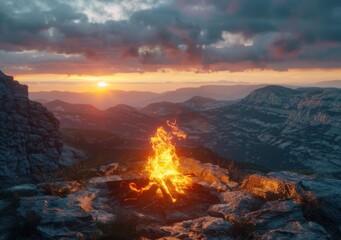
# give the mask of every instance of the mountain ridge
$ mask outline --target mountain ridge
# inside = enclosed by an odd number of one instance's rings
[[[115,114],[128,121],[128,125],[124,126],[125,130],[129,132],[129,137],[134,137],[134,131],[141,134],[134,126],[142,121],[144,132],[141,136],[151,136],[156,127],[168,119],[176,119],[180,127],[188,133],[188,144],[208,147],[226,158],[238,161],[250,162],[278,170],[303,169],[319,170],[325,172],[341,172],[341,164],[337,164],[337,158],[341,156],[341,97],[341,90],[325,88],[301,88],[295,89],[279,86],[267,86],[255,90],[243,99],[236,102],[217,101],[213,99],[201,97],[194,97],[181,103],[159,102],[148,105],[144,108],[138,109],[123,105],[120,112]],[[114,133],[119,134],[119,128],[107,128]],[[74,126],[78,127],[80,123],[76,122]],[[152,118],[153,124],[148,123]]]
[[[179,103],[187,100],[194,96],[198,96],[210,98],[214,98],[215,100],[226,101],[236,100],[244,97],[256,89],[265,85],[205,85],[200,87],[182,88],[172,91],[167,91],[162,93],[144,92],[134,91],[112,90],[95,93],[87,92],[83,93],[55,91],[47,92],[49,91],[37,92],[30,92],[30,98],[44,103],[59,99],[71,103],[78,103],[91,104],[101,109],[105,109],[120,104],[125,104],[140,108],[156,102],[170,102]]]

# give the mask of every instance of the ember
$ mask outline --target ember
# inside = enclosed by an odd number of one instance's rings
[[[184,194],[186,189],[190,186],[192,182],[190,177],[184,175],[178,170],[179,164],[179,159],[175,151],[175,146],[173,145],[171,140],[175,137],[180,138],[186,138],[186,134],[177,127],[175,122],[167,121],[167,125],[170,131],[166,131],[164,127],[159,127],[153,137],[151,137],[151,141],[154,152],[153,156],[148,157],[148,162],[145,169],[148,173],[149,183],[146,187],[138,188],[134,182],[129,183],[130,189],[139,193],[142,193],[152,188],[157,188],[159,193],[161,191],[164,198],[170,198],[171,202],[176,202],[176,195],[180,194]]]

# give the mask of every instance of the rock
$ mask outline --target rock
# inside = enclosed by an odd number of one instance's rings
[[[107,187],[107,183],[111,182],[115,182],[123,180],[122,179],[120,176],[116,175],[112,175],[110,176],[96,177],[91,179],[88,181],[88,185],[92,185],[97,187],[98,188],[105,188]]]
[[[24,219],[33,214],[37,215],[41,219],[37,225],[37,230],[43,239],[58,239],[63,238],[70,239],[79,239],[94,233],[97,231],[91,214],[83,210],[79,205],[75,204],[76,200],[73,198],[62,198],[55,196],[36,196],[34,197],[26,197],[21,199],[19,208],[16,210],[19,216]]]
[[[25,85],[21,85],[18,81],[14,81],[13,77],[5,75],[1,70],[0,73],[0,80],[1,78],[0,85],[0,97],[3,96],[12,96],[19,97],[28,98],[28,87]]]
[[[284,226],[280,229],[274,229],[269,231],[261,236],[260,239],[264,240],[277,239],[291,239],[295,240],[308,239],[331,239],[325,231],[321,226],[314,222],[306,222],[302,223],[296,222],[289,222]]]
[[[103,166],[102,165],[99,169],[100,174],[107,176],[111,175],[115,175],[126,171],[127,170],[123,167],[118,164],[120,163],[113,163]]]
[[[229,230],[232,226],[231,223],[221,218],[217,218],[208,216],[204,217],[198,218],[197,219],[189,220],[177,223],[171,226],[160,227],[160,229],[164,231],[169,232],[170,237],[175,237],[181,239],[220,239],[224,236],[224,239],[229,239],[228,234]]]
[[[326,227],[331,227],[331,225],[335,225],[337,229],[337,234],[341,234],[341,180],[332,179],[316,180],[307,180],[301,180],[298,184],[298,188],[303,190],[306,192],[301,194],[301,200],[307,207],[306,209],[308,213],[313,219],[317,219],[324,222],[328,226]]]
[[[2,185],[26,182],[33,179],[40,179],[45,175],[57,170],[59,166],[59,159],[62,148],[62,143],[60,134],[58,131],[59,123],[49,111],[39,103],[33,102],[28,99],[28,93],[27,86],[20,84],[11,77],[0,72],[0,177]]]
[[[308,176],[284,171],[282,172],[271,172],[266,176],[256,175],[252,175],[245,179],[241,187],[265,199],[289,199],[291,198],[300,203],[301,203],[307,217],[316,221],[334,234],[339,235],[341,234],[341,202],[339,201],[341,198],[341,180],[335,179],[319,178],[315,176]]]
[[[303,214],[301,205],[290,200],[286,201],[278,201],[266,202],[260,210],[247,214],[246,218],[248,222],[255,224],[255,234],[257,239],[330,239],[330,237],[322,226],[314,222],[306,220]]]
[[[297,196],[297,193],[295,187],[295,183],[287,182],[282,179],[269,176],[263,176],[258,174],[254,174],[247,177],[242,183],[241,188],[246,190],[254,194],[267,200],[276,200],[283,199],[281,200],[293,198]]]
[[[104,224],[109,224],[117,220],[117,216],[111,213],[106,212],[102,210],[92,210],[90,211],[89,212],[95,222],[98,222]]]
[[[192,174],[196,176],[199,184],[202,181],[206,182],[211,187],[217,190],[221,191],[225,191],[228,189],[236,187],[238,184],[235,182],[229,180],[229,174],[227,169],[220,168],[220,166],[209,163],[201,163],[200,161],[190,158],[181,158],[179,167],[180,171],[184,174]]]
[[[241,222],[245,214],[252,211],[259,209],[263,203],[259,198],[252,194],[248,192],[244,191],[236,191],[230,192],[226,191],[226,192],[221,193],[219,197],[221,204],[216,204],[211,206],[208,211],[211,216],[219,217],[223,217],[223,218],[232,222]]]
[[[325,226],[327,228],[329,228],[337,234],[341,235],[341,180],[337,179],[320,178],[313,176],[307,176],[293,173],[289,172],[274,172],[269,174],[270,176],[279,178],[296,183],[296,191],[299,197],[298,199],[305,207],[306,214],[313,219],[315,219]]]
[[[64,144],[62,153],[61,154],[60,161],[59,161],[62,166],[69,167],[75,164],[79,163],[83,161],[87,158],[86,154],[81,150],[75,148],[68,145]]]
[[[190,219],[190,217],[186,214],[182,212],[178,211],[171,211],[167,213],[166,220],[169,224],[170,223],[178,222]]]

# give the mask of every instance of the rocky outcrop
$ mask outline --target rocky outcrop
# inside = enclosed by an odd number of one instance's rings
[[[122,166],[116,163],[97,168],[98,177],[82,178],[82,185],[74,181],[64,181],[40,184],[27,184],[10,187],[1,191],[1,196],[7,196],[0,200],[0,220],[4,223],[0,227],[0,239],[24,239],[13,235],[13,225],[19,230],[30,225],[30,233],[18,231],[17,236],[34,236],[38,239],[87,239],[91,235],[95,239],[128,239],[127,235],[131,234],[130,240],[140,237],[147,239],[339,239],[340,233],[340,181],[333,179],[320,179],[310,176],[299,175],[285,172],[273,172],[265,176],[255,175],[248,176],[243,185],[244,189],[230,188],[225,191],[211,186],[212,179],[218,181],[222,174],[228,176],[228,170],[208,165],[194,160],[187,159],[192,165],[192,178],[198,178],[197,184],[188,189],[185,195],[179,196],[179,203],[171,206],[160,201],[154,202],[152,198],[133,204],[134,199],[129,193],[128,183],[136,180],[134,170]],[[203,168],[211,168],[209,176],[199,174]],[[294,186],[295,194],[288,194],[286,186]],[[217,196],[216,200],[210,201],[211,196]],[[291,199],[294,195],[299,197]],[[186,203],[185,199],[191,200]],[[200,190],[202,194],[198,195]]]
[[[58,167],[58,162],[62,149],[62,142],[58,131],[59,123],[49,111],[39,103],[33,102],[28,99],[28,91],[27,86],[21,84],[11,78],[0,71],[0,178],[2,184],[6,183],[11,184],[38,178],[45,174],[55,171]]]
[[[309,176],[297,174],[290,172],[271,172],[266,176],[255,174],[247,177],[240,187],[267,201],[292,200],[304,207],[300,208],[305,214],[306,218],[314,220],[335,234],[340,236],[341,230],[341,205],[340,201],[341,195],[341,180],[337,179],[320,178],[313,176]]]

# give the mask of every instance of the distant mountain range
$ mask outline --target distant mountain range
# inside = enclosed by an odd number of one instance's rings
[[[317,87],[321,87],[328,88],[326,87],[335,88],[341,88],[341,80],[332,80],[330,81],[326,81],[318,82],[314,84],[310,85],[313,86]]]
[[[62,100],[69,103],[73,103],[90,104],[100,109],[105,109],[120,104],[126,104],[131,106],[140,108],[152,103],[159,102],[170,102],[179,103],[187,100],[195,96],[199,96],[209,98],[213,98],[222,101],[231,101],[243,98],[249,94],[254,90],[266,86],[264,85],[206,85],[206,86],[187,88],[182,88],[172,91],[160,93],[133,91],[110,90],[99,93],[87,93],[65,92],[58,91],[42,92],[30,92],[30,98],[35,101],[46,103],[55,100]]]
[[[211,98],[196,96],[182,103],[160,102],[150,104],[144,108],[138,109],[125,105],[118,105],[103,111],[90,105],[78,104],[72,104],[60,101],[53,101],[44,105],[60,120],[62,128],[100,129],[105,130],[126,138],[138,138],[147,142],[157,126],[163,124],[165,119],[176,119],[181,128],[187,132],[188,136],[186,143],[191,145],[208,147],[226,158],[238,161],[251,162],[275,170],[295,170],[299,172],[319,172],[341,174],[341,89],[331,88],[301,88],[294,90],[290,88],[275,86],[268,86],[256,90],[241,100],[236,102],[220,101]]]
[[[104,130],[113,132],[121,137],[128,138],[133,138],[137,139],[142,138],[147,138],[150,134],[153,130],[162,123],[158,119],[151,117],[130,106],[121,104],[107,109],[108,110],[100,110],[93,106],[88,104],[73,104],[58,100],[57,100],[43,104],[45,107],[54,114],[56,118],[60,121],[60,128],[76,128],[83,129]]]

